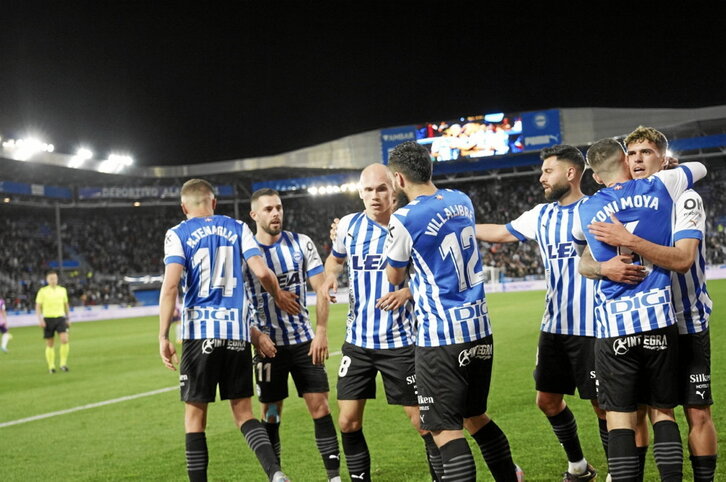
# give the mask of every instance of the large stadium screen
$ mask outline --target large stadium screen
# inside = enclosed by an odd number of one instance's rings
[[[416,140],[430,150],[434,162],[451,161],[462,159],[504,155],[521,152],[525,149],[522,134],[522,118],[521,114],[492,113],[488,114],[463,117],[457,119],[421,124],[416,126]]]

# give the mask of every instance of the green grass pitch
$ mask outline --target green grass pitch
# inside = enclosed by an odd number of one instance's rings
[[[159,359],[156,339],[158,322],[154,317],[74,324],[71,333],[70,373],[47,374],[40,329],[36,327],[14,328],[9,354],[0,354],[0,425],[0,459],[0,481],[61,480],[76,481],[121,480],[186,480],[182,406],[176,389],[114,403],[70,411],[74,408],[177,386],[177,375],[164,368]],[[508,435],[515,461],[524,469],[528,481],[557,481],[566,467],[566,459],[547,422],[535,406],[532,373],[543,302],[543,292],[492,294],[488,296],[495,338],[495,364],[488,412]],[[422,440],[411,427],[401,408],[387,405],[379,382],[379,399],[368,402],[363,426],[371,452],[374,481],[426,481],[428,476]],[[234,424],[226,401],[210,405],[207,436],[210,453],[209,478],[216,481],[263,481],[267,479]],[[312,423],[301,399],[294,397],[286,402],[281,430],[283,468],[293,481],[324,481],[326,476],[314,442]],[[712,318],[712,367],[715,404],[713,412],[717,428],[726,426],[724,404],[726,397],[725,351],[724,347],[726,312],[719,301],[726,296],[726,280],[708,283],[716,306]],[[606,467],[599,439],[596,420],[588,403],[573,397],[566,398],[577,418],[585,456],[598,468]],[[343,341],[346,306],[338,305],[331,308],[330,351],[338,352]],[[328,362],[333,416],[337,417],[335,382],[340,355],[333,355]],[[492,480],[477,448],[473,446],[480,480]],[[657,480],[657,472],[650,452],[645,480]],[[63,410],[55,416],[10,425],[6,423]],[[683,480],[692,479],[686,451]],[[715,480],[726,480],[726,467],[721,463]],[[685,422],[679,413],[681,432],[685,434]]]

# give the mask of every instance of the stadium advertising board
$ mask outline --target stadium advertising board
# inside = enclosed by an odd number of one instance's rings
[[[78,200],[99,199],[137,199],[152,198],[156,199],[163,198],[179,198],[180,186],[153,186],[117,187],[87,187],[78,189]],[[233,197],[235,193],[233,185],[216,185],[215,188],[217,196],[222,197]]]
[[[416,126],[416,140],[430,150],[434,162],[453,161],[463,159],[472,159],[495,156],[499,156],[537,150],[559,143],[561,138],[559,114],[559,110],[550,110],[546,111],[521,113],[495,113],[460,117],[456,119],[425,123]]]
[[[381,130],[380,132],[382,155],[382,160],[384,164],[387,164],[391,150],[397,145],[407,141],[412,141],[417,139],[416,130],[416,126],[410,125],[412,126],[403,126]]]
[[[72,193],[71,189],[59,187],[8,181],[0,181],[0,192],[8,194],[17,194],[62,199],[72,199]]]

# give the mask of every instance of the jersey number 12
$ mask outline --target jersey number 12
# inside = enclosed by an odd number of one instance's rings
[[[447,234],[443,239],[439,249],[442,259],[446,259],[450,255],[454,264],[455,270],[459,284],[459,291],[463,291],[484,282],[484,275],[483,270],[476,271],[479,255],[476,242],[474,227],[470,226],[466,226],[461,232],[460,237],[454,232]],[[464,251],[473,248],[465,267],[464,265]]]

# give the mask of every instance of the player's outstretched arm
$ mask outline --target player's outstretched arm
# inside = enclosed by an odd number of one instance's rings
[[[247,259],[248,267],[259,280],[264,288],[273,298],[277,306],[284,311],[292,315],[296,315],[300,313],[301,309],[300,305],[297,300],[298,296],[294,293],[281,289],[276,276],[269,268],[263,260],[261,256],[253,256]]]
[[[632,264],[632,257],[627,255],[618,255],[607,261],[601,263],[596,261],[589,250],[589,247],[585,247],[578,264],[578,270],[581,275],[587,278],[594,279],[608,278],[612,281],[628,284],[637,284],[645,278],[646,274],[646,267]]]
[[[325,281],[327,276],[323,273],[319,273],[309,278],[310,283],[316,293],[316,326],[315,335],[312,341],[308,355],[312,356],[312,363],[316,365],[323,365],[329,355],[327,331],[329,314],[329,301],[330,296]]]
[[[166,266],[160,294],[159,309],[159,344],[160,356],[164,365],[171,370],[176,370],[175,365],[179,363],[174,345],[169,339],[169,330],[176,303],[179,281],[182,275],[183,269],[182,264],[170,263]]]
[[[699,240],[694,238],[681,239],[673,246],[663,246],[649,241],[629,232],[613,213],[611,217],[612,223],[600,222],[591,223],[588,227],[590,233],[594,235],[596,239],[612,246],[623,246],[640,255],[657,266],[683,274],[689,270],[697,256]]]
[[[505,243],[514,242],[519,240],[507,230],[506,225],[498,224],[476,224],[476,238],[481,241]]]
[[[376,301],[375,307],[382,310],[390,311],[395,310],[401,307],[409,300],[413,300],[412,293],[408,287],[405,287],[398,290],[384,294],[383,296]]]

